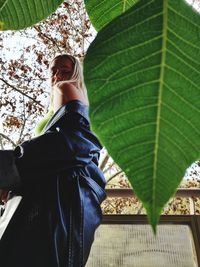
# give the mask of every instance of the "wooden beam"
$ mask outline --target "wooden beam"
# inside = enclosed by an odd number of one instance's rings
[[[116,188],[118,189],[106,189],[107,198],[108,197],[132,197],[136,196],[133,190],[131,189],[127,189],[121,188],[123,189]],[[190,189],[186,188],[179,188],[176,192],[174,196],[175,197],[200,197],[200,188],[194,188]]]

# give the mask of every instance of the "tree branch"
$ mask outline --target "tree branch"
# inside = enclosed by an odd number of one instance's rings
[[[117,172],[110,177],[109,178],[106,182],[108,183],[114,178],[120,174],[124,172],[120,170],[120,171]]]
[[[105,169],[103,171],[104,174],[112,168],[115,164],[114,160],[112,163],[112,164]]]
[[[98,167],[103,171],[109,159],[109,156],[106,152],[106,155],[103,160],[100,166]]]
[[[60,47],[58,46],[55,40],[44,33],[40,30],[39,26],[33,26],[33,27],[36,31],[42,35],[43,35],[43,37],[47,39],[53,43],[53,45],[55,45],[60,53],[61,53]]]
[[[42,107],[43,108],[45,107],[38,101],[33,98],[34,97],[29,96],[23,92],[7,82],[7,81],[1,78],[0,79],[0,80],[4,82],[6,85],[10,87],[14,90],[26,97],[30,99],[38,105]]]
[[[7,136],[2,133],[0,133],[0,136],[10,142],[13,146],[14,147],[16,147],[16,144]]]

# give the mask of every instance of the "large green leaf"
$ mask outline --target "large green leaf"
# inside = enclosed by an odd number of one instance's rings
[[[114,159],[125,172],[138,196],[142,201],[148,213],[149,219],[155,230],[161,209],[175,191],[183,176],[186,168],[195,160],[200,157],[200,15],[195,12],[182,0],[141,0],[124,14],[114,20],[99,32],[87,53],[84,64],[85,80],[91,104],[90,111],[90,116],[93,128]]]
[[[97,0],[85,0],[85,3],[88,14],[93,25],[97,31],[98,31],[105,26],[105,25],[124,12],[134,5],[139,0],[111,0],[107,1]]]
[[[32,25],[40,21],[45,18],[49,15],[56,10],[56,8],[64,1],[62,0],[54,0],[48,1],[50,0],[0,0],[0,30],[18,30]]]

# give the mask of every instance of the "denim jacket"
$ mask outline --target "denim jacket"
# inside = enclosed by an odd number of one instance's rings
[[[43,134],[29,141],[24,142],[13,151],[0,151],[0,188],[12,189],[15,195],[22,195],[22,200],[10,222],[0,242],[0,266],[9,267],[80,267],[85,266],[94,237],[94,233],[101,221],[102,216],[100,205],[105,198],[105,179],[101,171],[98,167],[99,152],[102,147],[95,135],[91,132],[87,112],[87,108],[80,100],[74,100],[69,102],[58,110],[54,115],[44,130]]]

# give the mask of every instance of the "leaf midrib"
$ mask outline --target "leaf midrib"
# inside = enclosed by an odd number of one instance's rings
[[[156,122],[157,128],[156,126],[155,143],[154,155],[153,172],[153,179],[152,198],[152,205],[153,213],[155,216],[155,211],[156,189],[157,169],[158,153],[159,143],[160,127],[160,123],[161,107],[162,103],[163,89],[164,83],[163,83],[165,71],[166,53],[167,34],[168,10],[168,0],[164,0],[163,3],[163,31],[162,29],[163,35],[162,50],[161,65],[159,89],[158,102],[158,109],[157,113]]]

